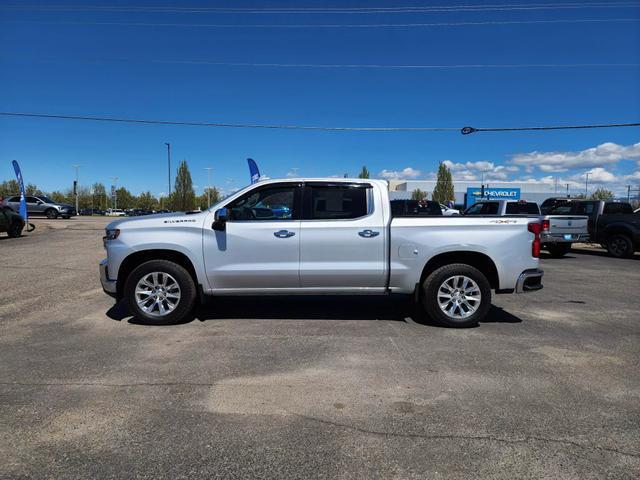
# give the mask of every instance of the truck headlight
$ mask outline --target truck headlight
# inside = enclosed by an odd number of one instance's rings
[[[105,229],[106,234],[104,238],[104,240],[112,240],[116,239],[119,235],[121,230],[117,229]]]

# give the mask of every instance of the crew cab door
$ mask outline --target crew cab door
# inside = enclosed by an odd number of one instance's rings
[[[232,291],[249,292],[254,289],[258,292],[280,289],[292,289],[299,288],[299,262],[300,220],[302,188],[300,183],[284,182],[258,186],[226,205],[228,216],[224,232],[211,229],[211,225],[205,225],[203,242],[205,266],[209,282],[214,291],[221,293]]]
[[[386,234],[384,218],[381,206],[381,198],[375,198],[377,193],[371,184],[338,182],[334,183],[320,182],[306,182],[304,192],[303,218],[301,222],[300,245],[300,285],[304,288],[317,288],[326,291],[359,291],[363,289],[382,290],[386,287],[387,262],[385,253],[386,243]]]

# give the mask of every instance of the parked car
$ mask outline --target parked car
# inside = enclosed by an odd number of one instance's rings
[[[604,201],[598,200],[574,200],[557,205],[552,211],[553,214],[565,212],[569,215],[587,215],[590,240],[603,246],[611,256],[620,258],[633,256],[634,252],[640,250],[640,215],[634,212],[633,207],[627,202]]]
[[[51,220],[60,217],[67,219],[77,214],[74,206],[56,202],[44,195],[36,195],[34,196],[26,196],[26,201],[27,213],[29,216],[44,215]],[[4,205],[11,207],[15,212],[19,211],[20,203],[20,195],[15,195],[4,200]]]
[[[86,208],[80,210],[79,214],[84,216],[99,215],[105,215],[105,211],[99,209],[93,208]]]
[[[152,211],[144,209],[136,208],[134,209],[129,209],[124,212],[128,216],[138,216],[149,215],[153,213]]]
[[[118,216],[116,217],[126,216],[126,214],[124,210],[122,209],[110,209],[112,208],[108,209],[107,210],[105,215],[108,216]]]
[[[9,206],[1,205],[0,208],[0,232],[6,232],[8,236],[13,238],[21,236],[25,223],[24,219]]]
[[[400,199],[398,200],[391,200],[391,212],[394,217],[413,216],[442,216],[443,214],[442,210],[438,202],[430,201],[405,200]]]
[[[539,207],[535,202],[504,200],[489,200],[479,202],[465,210],[464,215],[482,215],[491,216],[522,215],[531,218],[537,218],[541,221],[542,229],[541,234],[542,248],[548,251],[553,258],[560,258],[570,251],[572,243],[589,241],[588,220],[587,216],[570,215],[552,208],[551,215],[542,215]],[[561,208],[559,204],[556,208]]]
[[[448,216],[456,215],[460,215],[460,210],[453,208],[451,208],[443,204],[439,204],[440,207],[443,215]]]
[[[386,181],[354,179],[327,179],[293,180],[264,180],[243,189],[204,212],[121,219],[108,224],[104,241],[108,257],[100,263],[100,278],[104,290],[119,299],[124,298],[135,316],[149,323],[176,323],[187,318],[199,295],[386,294],[394,293],[413,295],[424,313],[445,325],[459,327],[474,325],[487,316],[493,293],[531,292],[542,288],[539,262],[541,225],[537,219],[510,217],[506,220],[489,217],[393,216]],[[280,219],[267,205],[287,206],[291,215]]]

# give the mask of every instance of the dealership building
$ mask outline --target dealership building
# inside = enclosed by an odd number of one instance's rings
[[[482,186],[480,181],[454,181],[455,204],[467,207],[481,199],[494,199],[523,200],[541,203],[549,197],[565,195],[565,191],[554,192],[554,185],[542,183],[512,182],[505,181],[501,182],[486,182],[484,190],[484,197],[482,197]],[[417,189],[427,193],[427,199],[431,199],[433,191],[436,185],[436,180],[389,180],[390,199],[410,199],[413,191]]]

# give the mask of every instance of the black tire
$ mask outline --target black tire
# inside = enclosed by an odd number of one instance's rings
[[[486,317],[491,305],[491,287],[488,280],[478,269],[466,264],[451,264],[439,268],[430,274],[422,283],[421,302],[426,314],[433,320],[445,326],[458,328],[475,326]],[[445,313],[440,306],[438,299],[439,291],[444,282],[455,276],[463,276],[473,280],[476,284],[480,291],[479,305],[473,314],[463,318],[455,318]]]
[[[560,258],[567,254],[571,249],[571,243],[558,243],[554,244],[550,244],[546,245],[546,249],[549,253],[552,258]]]
[[[13,222],[9,228],[7,232],[9,237],[14,238],[20,237],[22,234],[23,226],[21,222]]]
[[[53,208],[50,208],[45,211],[45,214],[48,219],[56,219],[58,216],[58,212],[57,210]]]
[[[634,248],[633,243],[629,237],[623,234],[616,234],[609,237],[607,241],[607,249],[610,256],[617,258],[628,258],[634,255]]]
[[[131,313],[138,319],[144,323],[156,325],[163,325],[180,323],[187,320],[194,307],[196,296],[196,288],[193,279],[187,270],[179,264],[166,260],[152,260],[144,263],[135,268],[129,275],[126,280],[123,293]],[[154,272],[158,272],[167,274],[173,277],[176,281],[180,290],[180,298],[174,310],[162,316],[154,315],[148,313],[141,309],[136,300],[135,290],[138,283],[144,276]]]

